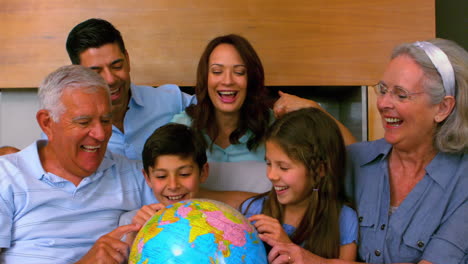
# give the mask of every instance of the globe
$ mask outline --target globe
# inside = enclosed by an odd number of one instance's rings
[[[232,264],[251,263],[260,264],[267,263],[266,251],[262,242],[259,238],[256,230],[243,215],[233,208],[223,203],[206,199],[192,199],[172,204],[157,212],[139,231],[132,245],[128,264],[146,264],[159,263],[170,264],[174,263],[197,264]]]

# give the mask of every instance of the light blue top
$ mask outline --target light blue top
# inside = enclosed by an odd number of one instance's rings
[[[212,150],[207,152],[208,161],[221,162],[228,162],[251,161],[255,161],[264,162],[265,154],[265,148],[264,144],[260,144],[260,145],[255,151],[250,151],[247,147],[247,141],[253,134],[249,129],[239,140],[239,144],[232,144],[225,148],[224,149],[217,145],[213,143],[210,137],[204,132],[204,136],[208,146],[213,145]],[[184,111],[176,115],[175,115],[171,122],[184,124],[191,127],[192,120],[185,111]],[[272,119],[270,120],[274,120],[273,114],[271,113]]]
[[[265,146],[263,142],[255,150],[250,151],[247,146],[247,141],[253,134],[249,129],[239,140],[239,144],[230,144],[227,148],[223,148],[213,143],[212,148],[207,150],[207,156],[210,167],[209,172],[209,176],[202,186],[209,189],[223,191],[244,191],[260,193],[270,190],[272,185],[266,176],[265,151]],[[188,126],[192,125],[192,119],[184,111],[179,114],[175,115],[171,122],[184,124]],[[204,132],[204,137],[209,147],[212,143],[212,139]],[[270,110],[270,120],[274,120],[274,114]]]
[[[450,263],[467,263],[468,237],[468,156],[463,154],[454,154],[438,153],[425,169],[426,175],[413,189],[395,211],[389,216],[390,204],[390,193],[388,167],[388,159],[392,146],[382,139],[377,141],[356,143],[348,147],[350,161],[348,190],[354,190],[353,195],[355,197],[360,224],[359,257],[367,263],[417,263],[423,259],[435,264]]]
[[[340,232],[340,244],[345,245],[357,241],[358,237],[358,222],[356,212],[351,208],[345,205],[340,212],[339,224]],[[250,198],[242,204],[241,212],[248,218],[254,215],[262,213],[263,205],[267,197],[266,196],[253,202],[251,201],[255,198]],[[287,224],[282,224],[283,228],[290,238],[296,229],[296,228],[292,226]],[[245,210],[250,203],[249,211],[245,212]]]
[[[23,264],[32,263],[65,263],[73,263],[80,259],[91,247],[98,238],[118,227],[119,216],[124,212],[137,209],[146,204],[157,202],[151,190],[146,184],[141,171],[141,162],[131,161],[124,157],[107,152],[101,164],[96,172],[82,180],[78,186],[54,174],[45,172],[41,164],[37,150],[48,143],[44,140],[39,140],[17,153],[0,157],[0,248],[4,248],[0,255],[0,263],[19,263]]]
[[[182,92],[178,86],[171,84],[162,85],[156,88],[149,86],[138,86],[131,83],[131,97],[129,101],[128,108],[124,118],[124,134],[115,126],[112,127],[112,135],[108,144],[108,149],[115,153],[125,156],[130,159],[135,160],[141,160],[142,151],[147,138],[159,127],[166,124],[172,119],[174,115],[179,113],[191,104],[196,102],[196,97]]]
[[[133,211],[126,212],[121,215],[119,219],[119,226],[131,224],[133,219],[136,215],[139,210],[140,209],[135,209],[137,210],[131,210]]]

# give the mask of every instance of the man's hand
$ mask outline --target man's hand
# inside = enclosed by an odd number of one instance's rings
[[[100,237],[93,246],[83,258],[75,264],[119,264],[123,263],[127,260],[129,251],[129,245],[126,243],[121,241],[121,238],[126,234],[130,232],[134,232],[138,231],[142,227],[139,225],[132,224],[130,225],[120,226],[109,233]]]

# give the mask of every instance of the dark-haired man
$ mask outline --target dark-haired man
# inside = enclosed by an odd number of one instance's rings
[[[180,113],[189,105],[195,102],[195,97],[181,92],[177,85],[163,85],[156,88],[148,86],[139,86],[131,83],[130,72],[130,59],[120,32],[107,20],[92,18],[78,24],[69,33],[66,44],[67,51],[73,64],[78,64],[89,68],[100,74],[105,80],[110,88],[112,104],[113,119],[112,136],[107,147],[113,152],[120,154],[134,160],[140,160],[144,143],[147,137],[157,128],[169,122],[175,114]]]

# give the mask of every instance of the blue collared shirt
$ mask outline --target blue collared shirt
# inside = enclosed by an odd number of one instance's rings
[[[151,190],[146,184],[141,171],[141,162],[128,160],[124,157],[107,152],[101,164],[95,173],[83,179],[78,186],[56,175],[44,171],[38,155],[38,148],[43,147],[48,141],[40,140],[17,153],[0,157],[0,248],[4,248],[0,255],[0,263],[74,263],[87,253],[98,238],[118,227],[119,216],[124,212],[137,209],[146,204],[157,202]]]
[[[181,92],[178,86],[171,84],[162,85],[156,88],[148,86],[138,86],[131,83],[131,97],[129,101],[128,108],[124,118],[124,133],[114,126],[112,128],[112,135],[108,144],[108,149],[115,153],[125,156],[130,159],[135,160],[141,160],[142,151],[147,138],[159,127],[166,124],[172,119],[174,115],[179,113],[191,104],[196,102],[196,97]]]
[[[426,260],[435,264],[462,263],[468,250],[468,156],[463,154],[456,154],[438,153],[425,169],[426,173],[423,179],[418,183],[394,212],[390,216],[390,194],[388,164],[388,157],[392,146],[382,139],[377,141],[356,143],[348,147],[350,163],[348,182],[348,190],[354,190],[352,194],[356,201],[360,226],[359,257],[367,263],[392,263],[401,262],[416,263],[422,260]]]

